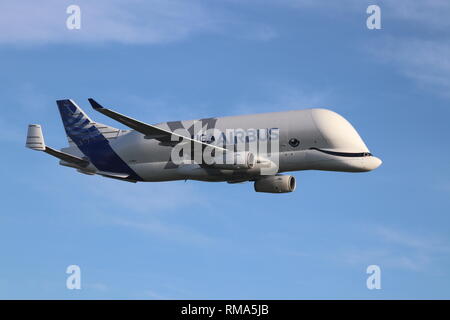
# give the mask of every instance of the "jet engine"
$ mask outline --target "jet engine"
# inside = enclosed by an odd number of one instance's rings
[[[264,176],[255,181],[254,188],[256,192],[275,193],[284,193],[293,192],[296,187],[296,181],[294,176],[286,175],[276,175],[272,176]]]
[[[217,157],[214,164],[210,166],[218,169],[231,170],[246,170],[251,169],[255,166],[256,162],[256,158],[253,153],[249,152],[234,152],[232,153],[226,153],[221,157]]]

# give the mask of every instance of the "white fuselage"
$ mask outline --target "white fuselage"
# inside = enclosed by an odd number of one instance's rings
[[[363,172],[373,170],[381,164],[381,160],[371,155],[367,147],[357,132],[349,122],[339,115],[329,110],[323,109],[307,109],[302,110],[216,118],[200,119],[203,129],[213,129],[223,132],[230,129],[268,129],[275,128],[279,130],[279,172],[306,170],[319,170],[353,172]],[[145,181],[159,181],[182,180],[187,179],[209,181],[239,181],[251,180],[260,174],[259,170],[253,170],[241,171],[213,169],[194,164],[176,165],[171,161],[172,144],[149,138],[140,133],[132,130],[122,132],[108,138],[111,147],[123,160],[132,169]],[[159,123],[156,126],[173,131],[180,129],[187,129],[193,137],[197,133],[192,131],[195,120]],[[62,150],[77,156],[83,156],[82,152],[73,144],[68,148]],[[95,172],[96,168],[91,166],[85,170]]]

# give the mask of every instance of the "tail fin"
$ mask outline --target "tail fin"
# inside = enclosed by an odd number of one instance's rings
[[[74,101],[70,100],[58,100],[57,103],[58,107],[62,120],[67,136],[78,146],[81,144],[85,144],[97,138],[100,133],[95,127],[93,122],[84,112],[81,108],[76,105]]]
[[[86,113],[71,99],[67,99],[65,100],[58,100],[57,103],[68,139],[70,145],[77,145],[81,144],[92,143],[99,139],[107,138],[108,140],[116,138],[121,134],[121,130],[92,121]]]
[[[75,102],[71,100],[58,100],[57,103],[61,116],[67,136],[70,138],[69,143],[74,143],[96,168],[100,171],[118,174],[126,174],[129,179],[138,181],[142,180],[120,157],[111,146],[109,140],[117,137],[121,134],[121,130],[117,129],[93,122]]]

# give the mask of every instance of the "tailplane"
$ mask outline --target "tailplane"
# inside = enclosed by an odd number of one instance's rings
[[[38,151],[42,151],[51,155],[61,160],[75,165],[78,167],[84,168],[88,166],[90,162],[85,159],[63,152],[57,150],[47,146],[46,147],[43,135],[41,125],[37,124],[31,124],[28,128],[26,143],[26,147]]]

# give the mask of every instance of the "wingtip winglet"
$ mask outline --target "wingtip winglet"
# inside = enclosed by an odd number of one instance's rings
[[[28,130],[26,142],[26,147],[33,150],[41,151],[45,151],[46,147],[42,131],[41,125],[37,124],[31,124],[28,126]]]
[[[97,110],[102,109],[104,108],[97,102],[92,98],[89,98],[88,100],[89,102],[93,108],[93,109]]]

